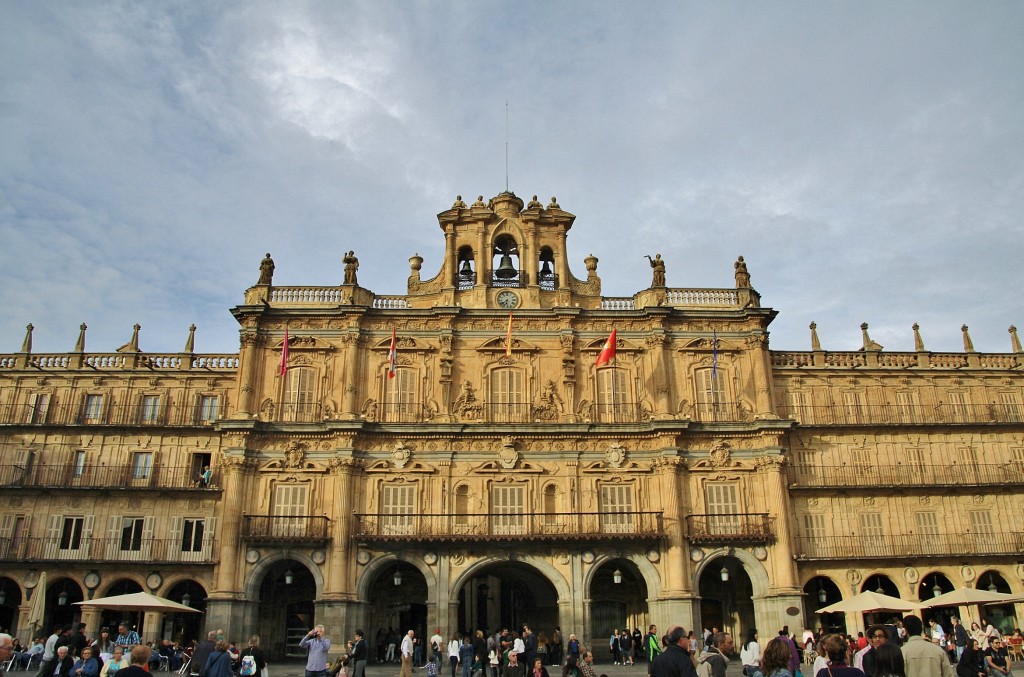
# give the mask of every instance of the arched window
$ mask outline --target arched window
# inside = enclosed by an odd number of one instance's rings
[[[726,400],[725,380],[726,376],[722,369],[709,369],[701,369],[696,372],[696,391],[697,413],[700,420],[710,421],[719,420],[725,417],[729,404]]]
[[[285,387],[281,409],[281,416],[283,421],[309,422],[315,419],[315,370],[310,368],[291,368],[287,371]]]
[[[385,393],[384,420],[393,422],[412,421],[418,420],[419,406],[416,390],[416,370],[408,368],[397,368],[394,378],[388,378],[386,371],[383,376],[385,383]]]
[[[598,407],[598,419],[603,422],[626,422],[635,420],[630,405],[630,396],[626,370],[610,367],[598,370],[597,377],[598,391],[597,395]]]
[[[490,375],[490,389],[488,405],[490,422],[522,422],[528,420],[528,408],[525,401],[524,386],[524,379],[522,370],[510,368],[503,368],[492,371]]]

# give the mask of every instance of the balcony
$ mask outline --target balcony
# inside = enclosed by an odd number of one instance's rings
[[[72,490],[120,489],[131,490],[173,489],[208,492],[220,490],[200,485],[197,481],[198,469],[190,466],[141,466],[130,464],[115,465],[73,464],[48,464],[40,462],[28,465],[0,465],[0,486],[7,488],[56,488]]]
[[[146,565],[153,563],[214,564],[218,561],[214,555],[215,549],[210,541],[205,542],[197,549],[179,539],[151,539],[134,543],[125,543],[119,538],[80,538],[75,542],[63,542],[55,538],[21,538],[0,539],[0,562],[79,562],[100,563],[108,562],[127,563],[136,562]]]
[[[7,404],[0,406],[0,425],[37,426],[63,426],[72,425],[95,426],[168,427],[185,427],[210,426],[218,416],[216,406],[203,408],[194,403],[161,405],[156,407],[139,404],[118,404],[92,409],[79,403],[55,402],[45,406],[26,404]]]
[[[664,535],[662,512],[519,513],[447,514],[436,513],[420,514],[356,514],[353,538],[367,543],[386,544],[403,543],[410,544],[526,542],[553,542],[576,543],[586,541],[609,542],[648,542],[660,540]]]
[[[889,559],[913,557],[954,557],[959,559],[967,555],[974,557],[981,555],[1020,556],[1024,550],[1024,533],[1014,532],[996,532],[987,534],[913,534],[854,536],[801,536],[796,539],[795,557],[799,560],[844,559]]]
[[[756,545],[766,546],[775,542],[776,538],[772,528],[772,518],[766,513],[733,513],[729,514],[695,514],[686,516],[688,539],[692,545],[718,546],[735,545],[749,546]]]
[[[1009,484],[1024,484],[1024,463],[989,464],[951,463],[942,465],[925,465],[903,464],[890,465],[850,464],[837,467],[833,466],[795,464],[789,467],[789,480],[793,489],[865,488],[920,487],[968,487],[1001,486]]]
[[[779,405],[778,412],[781,417],[795,420],[802,425],[820,426],[901,425],[934,424],[965,425],[1016,423],[1024,422],[1024,407],[1012,404],[958,405],[901,405],[891,404],[869,405],[827,405],[801,406]]]
[[[594,404],[590,406],[590,420],[595,423],[633,423],[649,421],[652,413],[636,402],[622,402],[613,404]]]
[[[241,535],[242,540],[252,544],[263,544],[267,545],[284,544],[321,545],[326,544],[330,539],[330,520],[324,516],[269,516],[243,515]]]

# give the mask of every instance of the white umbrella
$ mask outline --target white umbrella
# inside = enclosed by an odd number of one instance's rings
[[[47,574],[45,570],[40,573],[36,586],[34,587],[28,619],[28,624],[34,631],[43,625],[45,609],[45,601],[47,582]]]
[[[921,604],[921,608],[930,608],[950,606],[984,605],[1010,603],[1024,601],[1024,597],[1005,593],[993,592],[987,590],[972,588],[961,588],[932,598]]]
[[[916,610],[922,605],[905,601],[899,598],[893,597],[873,591],[866,591],[847,599],[843,600],[818,610],[814,613],[833,613],[837,612],[848,613],[866,613],[880,611],[905,612]]]
[[[187,613],[201,613],[200,611],[174,601],[145,592],[132,593],[101,598],[74,603],[83,607],[107,609],[126,611],[157,611]]]

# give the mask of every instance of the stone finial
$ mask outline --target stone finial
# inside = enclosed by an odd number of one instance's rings
[[[961,330],[963,334],[964,350],[965,353],[971,353],[976,352],[974,348],[973,343],[970,337],[968,330],[968,326],[965,324],[961,326]]]
[[[1011,336],[1011,341],[1012,351],[1016,353],[1020,353],[1024,352],[1024,348],[1022,348],[1021,342],[1018,336],[1017,332],[1017,328],[1013,325],[1011,325],[1008,330]]]
[[[127,346],[128,351],[135,352],[139,352],[139,333],[141,328],[140,324],[136,323],[133,327],[133,332],[129,342]]]
[[[912,328],[914,335],[914,339],[915,351],[920,352],[924,352],[925,350],[924,344],[919,330],[919,324],[914,322]]]
[[[811,351],[820,351],[822,350],[818,335],[817,336],[816,327],[817,327],[816,322],[812,321],[809,326],[811,334]]]
[[[193,353],[194,351],[196,324],[191,324],[189,328],[189,332],[187,340],[184,349],[184,353]]]
[[[866,351],[882,351],[883,346],[872,340],[867,332],[869,324],[865,322],[860,325],[862,332],[863,346],[861,350]]]
[[[85,353],[85,338],[87,326],[84,322],[80,326],[80,331],[73,350],[72,352],[79,353]]]
[[[26,333],[21,349],[20,353],[30,354],[32,350],[32,335],[34,327],[30,322],[26,327]]]
[[[422,267],[423,259],[418,253],[415,253],[414,256],[409,258],[410,265],[411,271],[417,274],[419,273]]]
[[[597,273],[596,272],[599,259],[592,254],[584,259],[585,267],[589,274]]]

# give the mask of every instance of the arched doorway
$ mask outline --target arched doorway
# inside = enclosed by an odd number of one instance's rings
[[[185,580],[177,583],[168,590],[165,597],[190,607],[203,613],[165,613],[162,637],[169,637],[179,645],[188,646],[193,640],[202,639],[203,622],[207,605],[207,593],[204,587],[192,580]]]
[[[146,630],[140,626],[145,615],[141,612],[134,612],[105,609],[101,611],[100,626],[109,628],[111,637],[117,636],[119,624],[124,623],[131,629],[135,630],[142,635]],[[106,597],[143,592],[142,586],[136,581],[129,579],[122,579],[115,581],[101,596]]]
[[[986,619],[1005,636],[1013,635],[1014,628],[1018,627],[1013,604],[1001,604],[981,607],[982,616]],[[977,587],[992,592],[997,592],[1009,594],[1012,592],[1008,583],[998,571],[989,570],[982,573],[977,579]]]
[[[951,581],[942,572],[930,572],[921,577],[918,586],[918,597],[922,602],[927,601],[942,594],[953,591],[955,587]],[[955,607],[938,607],[923,611],[926,632],[929,628],[929,621],[933,620],[943,627],[951,627],[950,617],[957,615]]]
[[[886,574],[874,574],[865,579],[861,587],[861,592],[867,591],[871,591],[897,598],[902,598],[898,587]],[[890,612],[877,612],[862,614],[863,628],[873,623],[886,623],[901,616]],[[851,619],[847,619],[847,623],[851,624]]]
[[[19,620],[18,615],[18,608],[22,602],[21,587],[13,580],[6,577],[0,577],[0,628],[9,628],[8,632],[16,634]]]
[[[417,637],[424,639],[433,634],[433,627],[427,633],[427,608],[428,586],[423,574],[414,566],[406,562],[394,560],[378,568],[368,588],[369,607],[367,611],[365,632],[376,652],[379,661],[399,662],[400,656],[398,650],[402,636],[410,629],[414,630]],[[389,644],[395,645],[394,651],[388,656],[387,649]],[[442,629],[443,635],[448,629]]]
[[[459,607],[458,618],[458,629],[463,632],[481,630],[488,634],[506,628],[517,631],[528,624],[536,633],[545,632],[549,635],[558,624],[558,595],[552,583],[534,567],[522,562],[503,561],[490,564],[474,572],[458,592]]]
[[[626,629],[631,633],[634,628],[648,628],[648,608],[647,601],[649,594],[646,582],[636,565],[627,559],[614,559],[602,564],[595,573],[590,585],[590,638],[588,645],[596,647],[603,647],[607,645],[613,631]],[[599,651],[595,651],[595,658],[603,661],[606,656]]]
[[[293,559],[281,559],[267,566],[259,588],[256,625],[257,631],[261,638],[261,646],[267,654],[268,659],[277,660],[286,657],[303,657],[307,652],[298,643],[317,623],[315,613],[315,600],[317,593],[316,581],[306,565]]]
[[[827,633],[847,633],[844,613],[835,613],[817,614],[816,610],[833,604],[842,601],[843,597],[841,589],[828,576],[817,576],[810,579],[804,587],[805,613],[804,617],[808,620],[818,618],[816,627]]]
[[[751,580],[740,560],[728,554],[710,561],[700,574],[699,583],[699,593],[701,600],[701,626],[710,629],[717,628],[732,635],[738,645],[742,642],[750,628],[756,628],[753,600],[753,588]]]
[[[43,628],[52,628],[57,624],[69,625],[79,622],[81,617],[81,607],[74,604],[84,600],[84,595],[81,587],[71,578],[59,578],[47,586],[46,592]],[[35,594],[39,594],[38,590]]]

